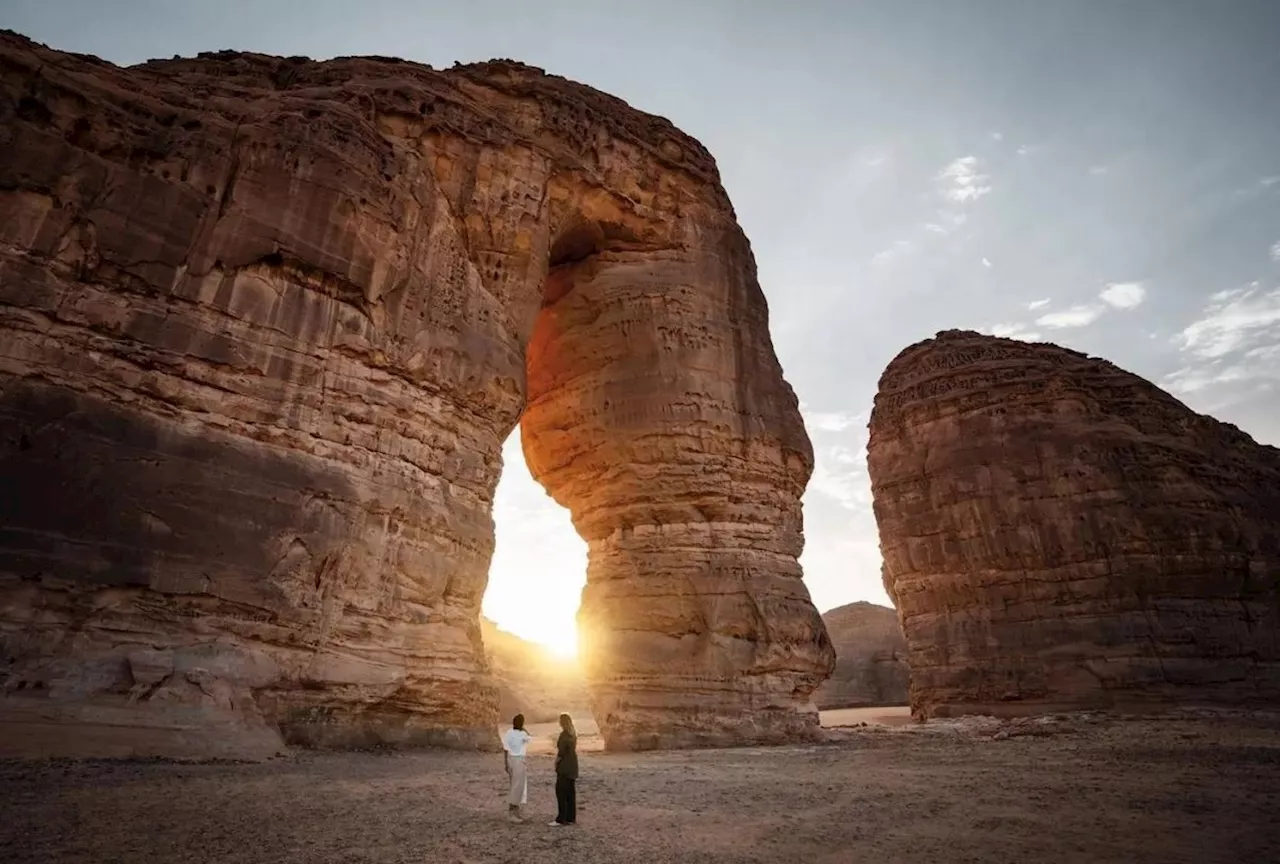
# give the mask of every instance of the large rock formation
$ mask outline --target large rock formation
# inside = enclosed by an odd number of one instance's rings
[[[224,52],[121,69],[94,58],[61,54],[7,33],[0,37],[0,557],[0,630],[4,667],[0,740],[40,752],[258,754],[288,743],[495,746],[496,690],[485,664],[477,615],[493,543],[491,506],[503,442],[520,418],[528,462],[591,547],[583,617],[595,714],[611,748],[754,742],[806,736],[817,726],[809,695],[832,667],[831,647],[801,579],[801,496],[812,467],[811,447],[772,348],[752,255],[706,150],[666,122],[585,87],[506,60],[440,71],[391,59],[345,58],[324,62]]]
[[[1249,704],[1280,702],[1280,450],[1259,444],[1234,427],[1195,413],[1157,387],[1102,360],[1053,346],[951,331],[907,348],[885,369],[872,415],[868,462],[884,561],[884,582],[901,615],[910,654],[912,707],[921,716],[961,712],[1021,713],[1064,708],[1131,706],[1167,701]]]
[[[590,701],[580,664],[575,660],[556,657],[541,646],[501,629],[493,622],[482,616],[481,629],[488,664],[498,688],[498,710],[500,723],[508,723],[515,714],[523,713],[529,723],[554,722],[563,711],[581,717],[590,712]]]
[[[821,710],[902,705],[908,703],[909,679],[906,643],[895,609],[861,601],[828,610],[822,617],[836,653],[836,665],[831,677],[814,692],[814,702]]]

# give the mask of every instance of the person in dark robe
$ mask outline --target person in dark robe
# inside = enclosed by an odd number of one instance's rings
[[[555,793],[557,802],[557,815],[555,821],[549,824],[555,826],[573,825],[576,821],[576,781],[578,777],[577,738],[576,730],[569,714],[563,712],[559,718],[561,732],[557,741]]]

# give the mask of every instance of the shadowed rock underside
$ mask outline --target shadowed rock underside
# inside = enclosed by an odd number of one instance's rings
[[[834,662],[825,632],[801,579],[801,496],[812,468],[812,450],[772,347],[752,256],[707,151],[667,123],[590,89],[504,60],[441,71],[385,58],[341,58],[325,62],[225,52],[123,68],[0,35],[0,498],[0,640],[4,658],[0,734],[7,752],[101,755],[265,755],[287,744],[496,746],[496,687],[485,662],[477,616],[493,544],[492,500],[503,441],[520,421],[529,466],[590,545],[589,575],[580,616],[594,711],[610,748],[672,747],[788,740],[812,734],[817,721],[809,696]]]
[[[949,330],[904,350],[883,373],[871,420],[868,461],[884,563],[883,580],[900,614],[909,650],[912,707],[919,716],[943,716],[955,712],[1011,714],[1066,708],[1125,706],[1155,702],[1269,704],[1280,702],[1280,450],[1259,444],[1236,428],[1193,412],[1165,392],[1107,362],[1048,344],[1034,344]]]

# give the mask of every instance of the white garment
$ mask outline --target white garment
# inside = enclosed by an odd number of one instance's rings
[[[527,804],[527,794],[528,788],[526,759],[522,756],[511,756],[508,761],[509,782],[508,803],[515,806]]]
[[[522,757],[525,755],[528,742],[533,738],[527,731],[512,728],[503,737],[503,744],[504,748],[511,756]]]

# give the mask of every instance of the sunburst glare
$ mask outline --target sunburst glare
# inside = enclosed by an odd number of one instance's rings
[[[563,660],[577,657],[578,641],[575,621],[586,571],[586,545],[572,528],[568,512],[554,503],[530,474],[523,457],[518,428],[503,446],[504,469],[495,494],[494,512],[496,545],[482,607],[483,614],[504,630],[540,645]]]

